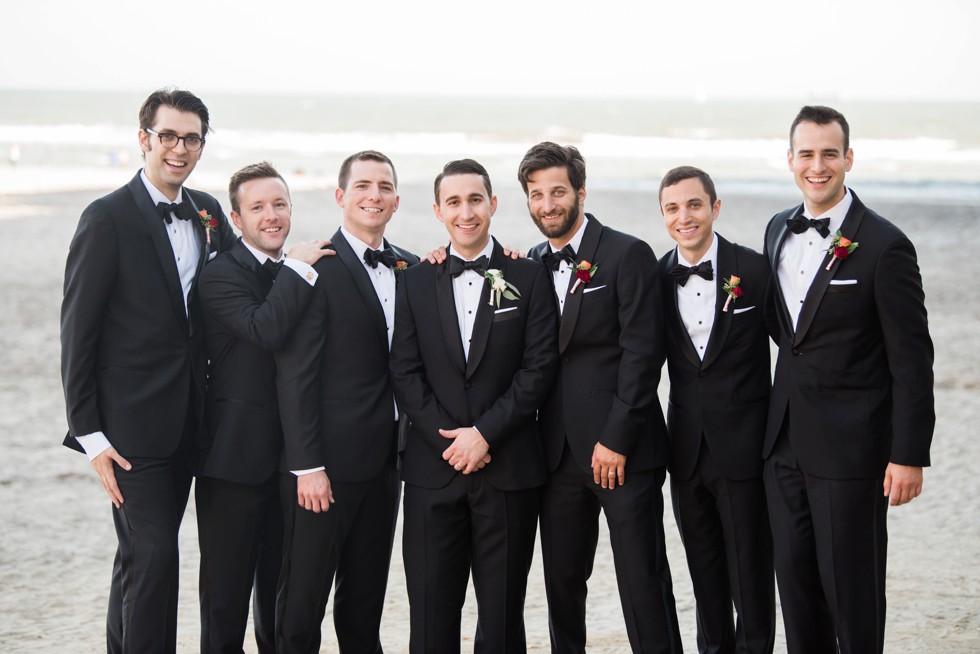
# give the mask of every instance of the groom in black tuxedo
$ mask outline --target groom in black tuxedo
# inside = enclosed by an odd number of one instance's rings
[[[683,166],[667,172],[660,185],[659,204],[668,233],[678,244],[660,260],[666,328],[670,397],[666,423],[670,440],[670,480],[673,511],[685,549],[697,605],[698,652],[759,654],[773,652],[775,632],[775,599],[771,538],[762,477],[762,449],[770,388],[769,339],[763,313],[770,272],[764,255],[726,240],[712,228],[722,206],[710,176],[698,168]],[[737,622],[732,619],[733,603],[737,612]]]
[[[682,652],[665,545],[662,490],[668,461],[666,425],[656,393],[664,357],[664,327],[657,259],[646,242],[604,226],[581,207],[586,197],[584,159],[576,148],[545,142],[530,148],[519,166],[518,177],[526,194],[532,219],[548,240],[532,249],[528,256],[547,265],[552,297],[560,312],[559,341],[560,365],[556,383],[540,412],[549,478],[543,493],[541,516],[542,549],[553,652],[584,652],[586,640],[586,594],[596,549],[600,506],[606,517],[628,637],[634,652]]]
[[[411,623],[410,652],[460,652],[461,612],[469,576],[473,576],[478,608],[474,652],[526,652],[523,612],[527,577],[533,553],[540,487],[547,479],[536,412],[551,387],[557,363],[557,330],[555,305],[545,269],[530,260],[510,260],[488,230],[497,205],[486,170],[475,160],[450,161],[435,181],[435,214],[451,234],[447,260],[437,265],[423,265],[405,272],[398,290],[396,326],[390,364],[395,392],[412,425],[404,450],[404,555]]]
[[[291,338],[276,354],[278,396],[285,437],[279,486],[285,513],[284,552],[277,607],[277,645],[279,654],[319,652],[321,624],[334,578],[334,623],[341,651],[381,653],[380,628],[400,491],[397,467],[397,409],[387,369],[394,322],[395,293],[399,276],[419,258],[387,242],[384,230],[398,207],[397,176],[389,157],[371,150],[350,155],[341,165],[335,199],[343,211],[343,224],[331,240],[337,256],[321,258],[313,267],[319,274],[311,299]]]
[[[254,627],[259,653],[275,654],[275,602],[281,559],[283,522],[277,471],[283,443],[275,384],[276,373],[273,352],[285,343],[313,294],[317,274],[311,265],[329,251],[321,248],[329,242],[315,241],[294,246],[286,259],[282,248],[290,229],[292,207],[287,183],[271,165],[264,161],[236,171],[229,184],[231,218],[243,237],[204,269],[199,284],[209,362],[206,404],[206,436],[197,449],[195,494],[200,548],[201,654],[242,651],[254,578]]]
[[[933,353],[920,274],[912,242],[894,225],[866,207],[843,182],[853,162],[848,123],[842,114],[828,107],[810,106],[802,108],[791,126],[788,162],[804,202],[773,217],[766,230],[765,249],[773,276],[770,311],[779,348],[764,447],[766,488],[773,533],[776,571],[789,653],[866,653],[884,651],[887,508],[909,502],[920,494],[934,428]]]
[[[234,237],[218,202],[212,196],[182,186],[201,157],[209,127],[209,112],[201,100],[185,90],[160,90],[150,95],[139,110],[139,144],[145,167],[125,186],[87,206],[81,217],[67,257],[61,320],[62,370],[69,429],[65,444],[87,454],[115,508],[113,514],[118,543],[113,569],[107,623],[108,652],[175,652],[178,569],[177,535],[191,484],[190,459],[202,426],[206,367],[203,325],[196,282],[207,261],[233,245]]]

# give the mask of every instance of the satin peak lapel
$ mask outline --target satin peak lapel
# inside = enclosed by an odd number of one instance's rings
[[[563,353],[570,343],[579,316],[585,285],[580,285],[575,293],[566,292],[564,307],[562,311],[559,335],[559,351]],[[578,263],[584,260],[602,267],[603,262],[594,260],[603,227],[593,216],[586,214],[589,220],[586,227],[579,250],[576,257]],[[569,282],[569,291],[574,284],[575,272],[573,267]]]
[[[449,357],[453,364],[461,374],[465,373],[465,364],[466,358],[463,350],[456,311],[453,289],[453,278],[449,271],[449,257],[443,264],[439,264],[439,268],[436,273],[436,292],[437,308],[445,342],[449,351]]]
[[[490,284],[484,279],[479,303],[475,320],[467,359],[466,374],[467,380],[475,372],[485,352],[491,329],[496,306],[490,304]],[[494,246],[488,268],[500,270],[506,280],[506,260],[498,243],[494,239]]]
[[[665,271],[664,276],[666,280],[664,287],[665,293],[669,298],[666,303],[668,314],[665,318],[671,322],[673,331],[678,335],[678,339],[683,353],[695,368],[701,368],[701,360],[696,351],[681,317],[677,297],[677,284],[669,274]],[[676,246],[671,252],[667,261],[666,270],[669,271],[678,263]]]
[[[181,324],[187,329],[189,325],[184,299],[182,286],[176,264],[174,251],[166,231],[166,226],[140,177],[139,172],[128,184],[129,190],[140,213],[140,216],[152,238],[160,263],[168,290],[171,302]]]
[[[776,304],[779,315],[779,319],[785,327],[787,334],[794,334],[793,323],[780,285],[778,281],[778,269],[780,253],[789,231],[786,221],[791,218],[802,214],[804,205],[800,204],[797,208],[784,211],[775,219],[776,225],[769,235],[769,240],[766,245],[769,256],[769,262],[771,274],[771,280],[777,300]]]
[[[731,243],[716,234],[718,241],[718,250],[717,273],[715,278],[716,296],[715,316],[702,363],[701,369],[707,368],[717,357],[722,351],[730,329],[736,303],[730,303],[728,312],[722,311],[728,294],[723,290],[724,279],[733,275],[738,276],[738,264],[735,249]]]
[[[355,284],[358,293],[370,318],[379,345],[384,353],[388,353],[387,325],[382,307],[374,287],[362,262],[364,253],[355,253],[342,231],[338,230],[332,238],[333,249],[337,252],[337,256],[348,270]]]
[[[834,277],[841,263],[841,259],[833,259],[829,271],[827,267],[830,255],[826,255],[817,273],[807,292],[797,323],[797,327],[793,342],[794,346],[799,344],[804,338],[813,320],[831,279]],[[844,236],[853,237],[857,232],[864,217],[865,207],[852,192],[852,203],[844,220],[841,225],[840,231]]]

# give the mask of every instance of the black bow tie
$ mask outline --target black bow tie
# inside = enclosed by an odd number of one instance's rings
[[[276,278],[284,263],[284,261],[274,261],[271,259],[267,259],[263,264],[263,268],[267,270],[271,274],[273,278]]]
[[[465,271],[470,270],[474,271],[482,275],[485,271],[489,260],[486,256],[482,256],[472,261],[466,261],[454,255],[450,256],[450,272],[453,277],[457,277]]]
[[[195,217],[195,211],[188,201],[183,201],[179,203],[173,203],[159,202],[156,206],[162,217],[167,224],[171,224],[172,220],[171,213],[181,220],[189,220]]]
[[[376,270],[379,263],[390,269],[397,263],[397,257],[390,247],[385,247],[384,249],[376,250],[368,248],[364,251],[363,258],[367,265]]]
[[[691,275],[697,275],[708,281],[713,280],[713,271],[712,262],[709,260],[694,266],[690,267],[679,264],[676,265],[668,272],[678,285],[684,286]]]
[[[789,228],[796,234],[802,234],[811,228],[815,229],[822,238],[829,236],[829,218],[812,219],[806,218],[802,214],[786,220],[786,222]]]
[[[551,252],[545,253],[542,257],[542,263],[552,271],[556,271],[560,268],[563,261],[568,263],[573,266],[575,265],[576,252],[569,243],[556,252]]]

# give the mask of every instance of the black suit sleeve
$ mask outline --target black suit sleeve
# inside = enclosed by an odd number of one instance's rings
[[[389,365],[394,392],[400,410],[412,418],[414,432],[422,437],[432,450],[441,456],[450,443],[439,435],[438,429],[454,429],[464,425],[459,425],[441,405],[427,381],[425,367],[422,361],[416,320],[410,302],[409,288],[411,275],[402,275],[397,291],[395,325],[389,359]],[[436,316],[423,316],[423,320],[433,320]]]
[[[648,418],[651,405],[656,401],[656,393],[665,352],[664,337],[664,324],[661,300],[662,292],[657,274],[657,261],[651,248],[645,242],[637,240],[631,243],[623,254],[616,281],[618,299],[619,343],[622,352],[618,369],[617,389],[599,440],[605,447],[628,457]]]
[[[238,338],[263,349],[274,350],[283,346],[313,294],[313,287],[293,271],[284,266],[264,301],[257,301],[253,286],[245,276],[248,272],[228,260],[227,265],[211,265],[204,269],[200,284],[200,295],[206,319],[215,321]]]
[[[314,296],[298,321],[294,331],[283,347],[275,352],[277,372],[277,389],[284,439],[284,461],[287,470],[303,470],[324,466],[319,427],[319,408],[321,360],[325,344],[328,307],[321,285],[329,282],[321,273],[314,288]],[[335,374],[344,374],[339,368]]]
[[[103,430],[99,409],[96,378],[96,360],[103,316],[117,275],[118,251],[117,235],[108,214],[100,204],[92,203],[82,214],[67,257],[61,317],[62,373],[70,435],[78,437]]]
[[[512,383],[505,393],[495,401],[489,409],[475,420],[475,425],[492,449],[500,445],[506,437],[514,433],[519,425],[533,417],[551,389],[557,372],[558,356],[558,341],[557,308],[554,301],[554,294],[546,275],[550,274],[544,267],[539,267],[531,290],[524,304],[528,316],[525,323],[524,350],[520,369],[516,371]]]
[[[921,277],[913,244],[903,235],[885,249],[878,260],[875,271],[875,300],[892,382],[892,444],[889,460],[900,465],[930,466],[929,450],[935,423],[933,384],[933,346],[929,332]]]

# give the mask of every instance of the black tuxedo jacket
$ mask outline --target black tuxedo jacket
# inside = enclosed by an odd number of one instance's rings
[[[192,392],[198,398],[194,405],[199,425],[203,415],[206,367],[203,323],[196,284],[190,292],[187,311],[173,251],[162,219],[138,173],[127,185],[91,203],[82,214],[67,257],[61,318],[62,370],[69,430],[65,445],[81,451],[75,437],[102,431],[121,456],[166,458],[176,450],[185,424]],[[216,199],[204,193],[184,188],[184,197],[198,210],[207,210],[219,223],[207,246],[203,225],[194,220],[201,249],[198,276],[211,257],[233,245],[235,237]]]
[[[355,252],[339,229],[331,239],[337,255],[322,258],[313,266],[319,274],[312,298],[285,347],[276,352],[278,394],[285,443],[281,467],[283,471],[308,469],[324,466],[331,481],[364,481],[374,478],[386,462],[393,460],[396,443],[394,433],[395,407],[388,369],[389,350],[386,324],[382,307],[363,263],[363,252]],[[418,263],[418,257],[385,242],[385,247],[392,247],[399,259],[411,265]],[[404,272],[395,272],[397,284]]]
[[[764,318],[765,300],[768,292],[769,266],[764,256],[750,249],[734,244],[715,233],[718,243],[717,259],[714,263],[716,295],[714,321],[703,359],[699,357],[680,316],[677,299],[677,285],[668,272],[678,263],[676,247],[660,260],[667,339],[667,360],[670,382],[670,396],[667,415],[667,427],[670,440],[670,472],[678,479],[689,479],[695,468],[703,436],[723,474],[734,481],[761,477],[762,470],[762,447],[765,433],[770,385],[770,359],[769,340]],[[731,302],[727,312],[722,311],[728,296],[722,287],[731,274],[740,277],[743,296]]]
[[[777,278],[780,250],[789,231],[785,221],[803,210],[802,205],[776,215],[767,226],[764,249],[772,271],[770,309],[778,322],[778,357],[768,419],[764,455],[769,457],[788,410],[790,443],[803,471],[832,480],[879,477],[888,462],[914,466],[929,466],[929,451],[935,422],[933,388],[933,346],[929,334],[920,273],[913,244],[897,227],[865,207],[852,191],[853,202],[841,226],[842,235],[860,244],[846,260],[835,260],[827,271],[828,254],[810,287],[800,312],[797,328],[793,329]]]
[[[658,262],[648,244],[634,237],[602,226],[594,216],[587,214],[589,219],[577,257],[599,267],[591,280],[566,297],[559,328],[560,365],[557,382],[541,410],[548,468],[553,471],[558,467],[566,440],[581,469],[591,471],[591,455],[597,442],[627,457],[627,470],[641,471],[668,465],[667,435],[662,411],[656,394],[664,358],[664,330]],[[547,241],[531,249],[529,257],[539,261],[549,250]],[[549,285],[553,290],[553,275],[548,272]]]
[[[282,448],[282,435],[275,382],[276,372],[273,351],[284,345],[313,294],[313,287],[296,273],[283,267],[276,279],[239,240],[231,249],[216,258],[202,273],[199,286],[206,333],[208,372],[205,417],[206,427],[198,444],[198,454],[195,468],[197,476],[210,477],[251,485],[259,484],[276,472]]]
[[[479,474],[499,490],[519,490],[544,484],[546,477],[536,412],[552,385],[557,364],[557,311],[545,268],[530,260],[509,260],[495,240],[489,267],[499,269],[521,294],[518,300],[502,299],[499,308],[490,305],[489,283],[484,283],[467,359],[464,355],[454,300],[453,283],[448,264],[420,266],[405,273],[398,291],[395,332],[390,365],[399,405],[411,419],[412,427],[405,447],[402,470],[405,483],[432,489],[444,487],[458,474],[441,456],[452,443],[437,430],[476,426],[490,446],[491,462]]]

